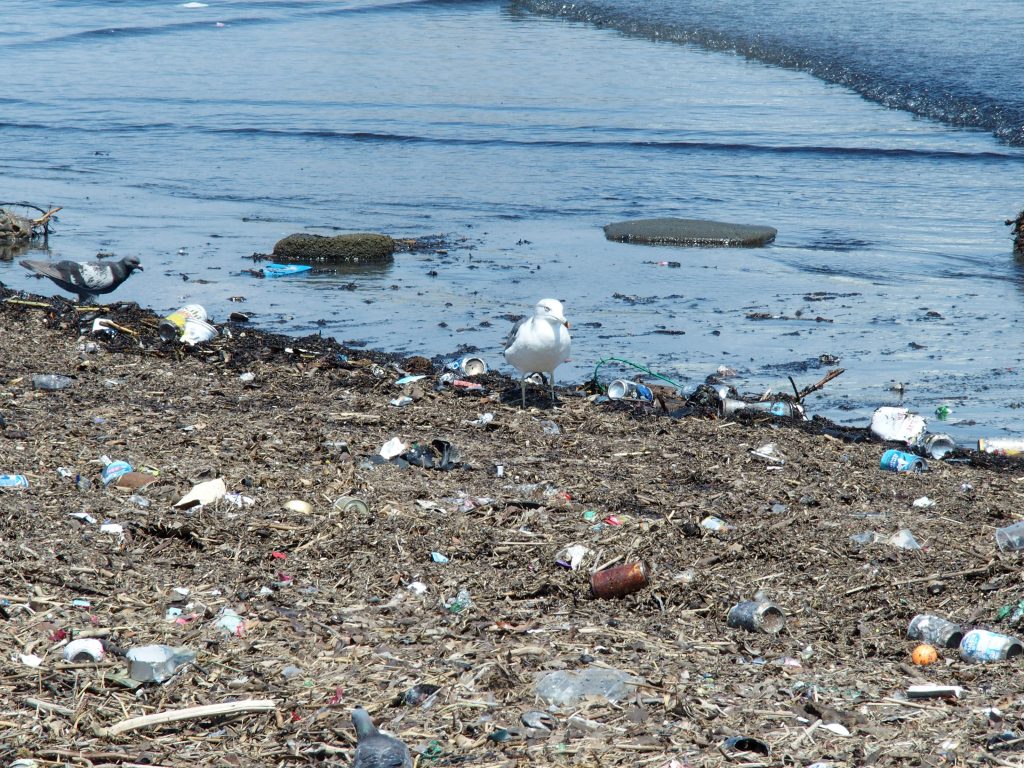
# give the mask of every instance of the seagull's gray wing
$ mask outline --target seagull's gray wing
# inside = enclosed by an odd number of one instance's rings
[[[527,317],[523,317],[514,324],[505,341],[504,347],[504,351],[507,351],[514,343],[519,330],[529,318]]]

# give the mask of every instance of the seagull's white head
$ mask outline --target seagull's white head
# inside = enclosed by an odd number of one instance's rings
[[[553,299],[542,299],[535,307],[535,316],[541,319],[545,319],[556,322],[564,326],[568,329],[570,327],[569,322],[565,319],[564,314],[563,306],[560,301]]]

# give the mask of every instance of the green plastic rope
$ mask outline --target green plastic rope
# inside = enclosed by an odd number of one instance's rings
[[[614,357],[609,357],[599,360],[595,367],[593,375],[593,381],[595,386],[599,386],[597,379],[598,371],[603,364],[610,362],[616,362],[626,364],[642,371],[647,374],[670,384],[678,389],[682,389],[682,385],[670,379],[655,372],[644,366],[625,359]]]

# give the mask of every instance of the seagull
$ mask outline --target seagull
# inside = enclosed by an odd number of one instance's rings
[[[555,400],[554,387],[554,369],[566,359],[570,352],[571,339],[568,330],[570,323],[565,319],[561,302],[555,299],[543,299],[535,306],[533,316],[521,319],[514,325],[505,342],[504,358],[522,373],[521,383],[522,405],[526,408],[526,376],[536,372],[549,374],[552,404]]]
[[[112,292],[131,275],[134,270],[144,271],[137,256],[127,256],[116,262],[106,263],[100,261],[88,262],[63,261],[53,262],[38,260],[20,260],[20,265],[36,274],[50,279],[63,290],[77,294],[80,304],[97,302],[97,295]]]
[[[413,768],[413,762],[405,744],[396,738],[380,733],[364,708],[356,708],[352,714],[352,720],[357,732],[357,743],[352,768]]]

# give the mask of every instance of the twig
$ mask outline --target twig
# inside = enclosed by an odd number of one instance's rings
[[[25,705],[32,707],[38,710],[52,712],[70,717],[75,715],[75,711],[67,707],[39,699],[29,697],[24,700]]]
[[[178,721],[198,719],[251,712],[270,712],[276,710],[276,701],[266,699],[260,700],[251,699],[239,701],[190,707],[127,719],[108,728],[97,729],[100,736],[115,736],[126,732]]]
[[[889,586],[898,587],[918,583],[960,576],[965,576],[982,575],[987,573],[991,567],[992,562],[983,567],[945,573],[935,574],[887,583],[881,582],[859,586],[846,591],[843,596],[849,596],[861,592],[880,588],[884,586]]]
[[[818,382],[805,388],[796,394],[798,402],[808,395],[823,388],[829,382],[833,379],[844,373],[845,369],[840,368],[831,370]]]

